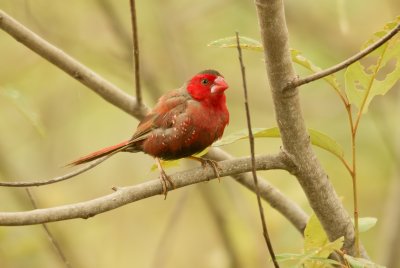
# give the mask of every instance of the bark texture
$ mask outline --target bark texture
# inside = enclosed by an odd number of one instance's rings
[[[262,41],[264,48],[264,53],[267,75],[272,93],[276,118],[281,134],[284,151],[288,154],[295,166],[292,172],[297,178],[303,189],[313,210],[317,216],[331,241],[343,236],[345,237],[344,249],[351,255],[355,254],[354,243],[355,232],[348,213],[343,206],[312,148],[303,117],[299,97],[298,88],[286,89],[289,84],[297,78],[293,68],[289,47],[289,37],[285,19],[283,0],[256,0],[256,4]]]

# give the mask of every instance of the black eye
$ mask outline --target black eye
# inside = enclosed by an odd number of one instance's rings
[[[202,79],[201,82],[201,84],[206,85],[210,82],[209,81],[208,79]]]

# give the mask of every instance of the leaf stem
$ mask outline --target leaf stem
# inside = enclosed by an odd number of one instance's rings
[[[352,153],[352,171],[351,175],[352,177],[353,199],[354,220],[355,234],[355,249],[356,257],[360,257],[359,238],[359,231],[358,220],[359,216],[358,207],[358,201],[357,184],[357,180],[356,159],[356,132],[352,131],[351,139]]]
[[[353,192],[354,214],[355,236],[356,257],[360,257],[359,238],[359,230],[358,221],[359,217],[358,206],[357,181],[356,160],[356,137],[358,128],[363,112],[365,106],[367,102],[368,97],[374,82],[379,69],[382,63],[383,57],[379,57],[379,58],[367,88],[359,110],[357,114],[356,120],[353,125],[351,113],[351,109],[348,111],[350,115],[351,132],[352,136],[351,138],[352,148],[352,174]],[[383,53],[384,54],[388,46],[386,42]],[[400,27],[398,26],[396,29]]]

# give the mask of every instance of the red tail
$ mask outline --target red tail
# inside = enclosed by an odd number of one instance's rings
[[[125,146],[129,145],[130,141],[131,140],[128,140],[112,146],[107,147],[95,152],[88,155],[80,158],[66,165],[68,166],[72,166],[79,165],[85,163],[90,162],[94,160],[110,154],[116,151],[121,149]]]

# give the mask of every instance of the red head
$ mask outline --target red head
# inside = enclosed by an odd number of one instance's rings
[[[197,74],[188,81],[187,88],[188,93],[196,100],[201,101],[220,102],[222,97],[225,101],[224,91],[228,88],[228,84],[225,81],[222,75],[218,72],[214,70],[206,70]]]

